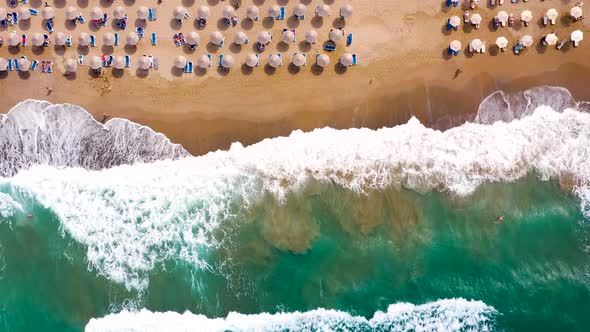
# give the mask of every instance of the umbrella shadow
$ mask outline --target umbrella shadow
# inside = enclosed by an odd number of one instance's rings
[[[221,1],[219,0],[207,0],[208,5],[212,6],[216,5]]]
[[[174,66],[173,65],[170,71],[173,76],[177,77],[181,77],[183,75],[184,71],[183,69],[178,68]]]
[[[73,72],[74,73],[67,73],[62,76],[64,76],[66,80],[72,81],[77,79],[77,73]]]
[[[226,24],[224,19],[222,18],[220,18],[217,22],[217,29],[221,31],[225,31],[231,26]]]
[[[300,23],[300,20],[294,18],[296,17],[292,16],[288,18],[286,23],[289,28],[293,29],[299,27]]]
[[[318,65],[316,64],[318,63],[314,63],[311,67],[311,71],[313,75],[318,76],[324,73],[324,68]]]
[[[8,76],[8,71],[0,71],[0,79],[6,79]]]
[[[271,17],[266,17],[262,19],[262,24],[264,28],[269,29],[273,27],[275,23],[275,20],[270,18]]]
[[[145,70],[146,69],[137,68],[136,71],[136,76],[140,78],[146,78],[149,74],[149,69]]]
[[[242,46],[234,43],[231,43],[229,47],[229,49],[232,53],[236,54],[241,52],[242,48]]]
[[[44,47],[40,46],[32,46],[31,49],[32,53],[36,55],[40,55],[44,53]]]
[[[187,7],[191,7],[193,4],[194,6],[195,0],[182,0],[182,2],[183,6]]]
[[[66,19],[64,21],[64,25],[66,29],[66,30],[71,31],[75,30],[75,29],[77,25],[70,20]]]
[[[246,64],[242,64],[241,69],[242,74],[247,75],[251,75],[253,73],[254,69]]]
[[[146,20],[136,19],[134,23],[135,28],[136,27],[139,27],[146,28],[147,24]]]
[[[54,51],[57,55],[62,56],[64,55],[66,51],[66,47],[64,46],[54,45]]]
[[[104,45],[101,47],[101,51],[106,54],[112,54],[114,51],[114,47],[112,46]]]
[[[9,53],[13,55],[19,54],[21,50],[20,44],[16,46],[9,46],[8,49]]]
[[[87,0],[76,0],[77,6],[78,7],[83,8],[87,8],[89,4],[89,1]]]
[[[267,63],[264,67],[264,72],[268,75],[270,76],[275,74],[277,70],[276,68],[271,66]]]
[[[288,67],[288,71],[290,74],[295,75],[301,72],[301,67],[296,66],[292,63],[289,63]]]
[[[195,74],[200,77],[204,76],[207,72],[208,71],[204,68],[198,67],[197,65],[197,68],[195,70]]]
[[[340,28],[344,28],[346,26],[346,22],[339,17],[337,18],[335,18],[332,23],[333,28],[340,29]]]
[[[311,20],[311,23],[312,27],[317,28],[315,29],[320,28],[323,26],[324,22],[323,18],[318,16],[314,16]]]
[[[225,77],[225,76],[229,75],[230,71],[229,69],[225,69],[224,67],[220,66],[218,66],[217,69],[217,73],[221,76]]]
[[[245,30],[249,30],[253,28],[255,22],[248,18],[246,18],[242,20],[240,24],[241,28]]]
[[[125,52],[128,54],[135,54],[137,51],[137,46],[128,44],[127,43],[124,47]]]
[[[23,80],[27,80],[29,79],[31,74],[30,73],[29,71],[19,71],[18,74],[19,78]]]
[[[27,31],[29,30],[31,25],[30,20],[20,20],[18,24],[20,30],[23,31]]]
[[[86,55],[90,54],[89,53],[89,47],[87,46],[78,46],[77,49],[79,54]]]
[[[311,44],[310,44],[305,41],[300,41],[299,44],[299,50],[303,52],[309,52],[311,49]]]
[[[99,78],[101,75],[101,71],[99,70],[97,71],[90,68],[89,67],[87,72],[88,74],[91,78]]]
[[[220,48],[220,46],[212,43],[207,43],[207,45],[206,47],[208,52],[211,53],[217,53]]]
[[[286,43],[282,41],[276,45],[276,49],[280,52],[285,52],[289,50],[289,43]]]
[[[181,29],[182,28],[182,24],[178,22],[175,18],[172,18],[169,22],[169,27],[173,30],[177,31]]]
[[[448,47],[442,50],[441,57],[445,60],[450,60],[454,57],[453,56],[452,54],[449,54]]]
[[[124,69],[121,69],[113,68],[111,72],[113,77],[118,78],[119,78],[123,77],[124,73]]]
[[[340,63],[336,63],[334,66],[334,70],[337,74],[342,75],[346,73],[348,69],[348,67],[344,66],[343,67]]]

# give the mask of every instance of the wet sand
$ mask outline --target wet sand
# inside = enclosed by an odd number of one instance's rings
[[[565,15],[554,27],[543,27],[540,22],[547,8],[555,7],[564,15],[576,2],[534,1],[512,4],[508,1],[501,7],[477,9],[484,19],[479,31],[463,26],[459,31],[447,32],[444,25],[450,15],[462,15],[459,8],[446,9],[442,1],[430,0],[415,2],[380,0],[327,1],[332,7],[333,19],[342,3],[352,3],[356,9],[353,17],[346,21],[345,30],[355,34],[354,44],[347,48],[341,46],[331,57],[330,67],[321,71],[308,60],[308,66],[298,69],[288,64],[291,52],[300,51],[315,55],[321,47],[321,43],[310,48],[298,43],[285,50],[276,40],[261,57],[261,67],[250,70],[240,64],[250,50],[235,51],[237,65],[228,74],[214,67],[208,71],[176,77],[171,65],[174,55],[182,54],[195,62],[197,55],[210,51],[209,32],[218,28],[216,20],[227,1],[211,0],[212,18],[207,29],[201,32],[201,44],[193,55],[177,48],[166,37],[173,32],[193,30],[192,24],[181,28],[169,25],[175,3],[158,4],[150,2],[144,5],[158,7],[158,21],[147,23],[147,32],[158,30],[160,46],[154,50],[147,40],[135,50],[135,56],[155,53],[161,60],[161,69],[144,75],[132,68],[119,76],[108,68],[101,77],[91,77],[83,66],[74,77],[63,77],[58,68],[52,75],[35,72],[27,74],[0,73],[0,109],[6,110],[26,98],[44,99],[54,103],[68,102],[82,106],[100,120],[104,112],[140,123],[163,133],[195,154],[226,148],[234,141],[250,144],[265,138],[288,134],[295,129],[307,130],[327,126],[338,128],[362,127],[377,128],[406,122],[413,115],[429,126],[444,129],[473,118],[482,99],[497,89],[517,91],[540,85],[557,85],[569,89],[577,100],[590,100],[590,89],[586,88],[590,70],[586,60],[590,55],[590,47],[585,40],[575,49],[569,43],[561,51],[536,45],[540,36],[557,29],[560,38],[566,38],[575,28],[587,32],[586,22],[571,23]],[[298,23],[299,38],[312,27],[320,31],[320,40],[325,39],[330,28],[343,23],[332,19],[319,23],[311,19],[316,5],[325,1],[308,1],[308,20],[301,22],[286,20],[269,28],[277,40],[283,27]],[[534,20],[529,27],[500,28],[496,33],[488,23],[499,10],[505,10],[518,16],[524,8],[533,10]],[[459,39],[465,47],[473,37],[487,41],[488,53],[447,58],[446,48],[451,40]],[[517,57],[509,50],[501,54],[492,44],[499,35],[507,36],[511,45],[526,33],[535,37],[536,44]],[[74,47],[61,56],[51,47],[37,55],[28,47],[20,50],[30,58],[51,59],[58,63],[77,54]],[[359,54],[359,66],[342,69],[337,64],[338,58],[345,50]],[[278,50],[287,55],[283,67],[273,70],[266,65],[268,54]],[[265,22],[258,22],[250,29],[244,29],[252,40]],[[223,31],[228,46],[239,27]],[[40,31],[40,18],[34,18],[27,33]],[[0,50],[0,57],[17,57],[5,44]],[[195,18],[197,2],[182,1]],[[263,17],[271,1],[256,1]],[[238,12],[241,20],[251,0],[244,0]],[[135,9],[128,7],[130,26],[134,26]],[[71,33],[73,37],[82,31],[88,31],[88,26],[78,26]],[[116,5],[100,1],[108,14]],[[94,33],[101,46],[104,28]],[[79,5],[85,1],[67,1],[64,6]],[[288,14],[296,2],[289,0],[286,5]],[[462,74],[453,80],[456,68],[461,68]],[[104,50],[98,47],[89,52],[96,55]],[[0,34],[5,38],[10,29],[2,29]],[[82,11],[86,14],[93,5],[87,5]],[[122,46],[114,54],[125,54]],[[227,45],[221,52],[233,52]],[[30,1],[32,8],[42,2]]]

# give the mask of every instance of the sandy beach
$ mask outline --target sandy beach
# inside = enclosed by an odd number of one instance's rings
[[[590,91],[585,87],[590,69],[587,64],[590,49],[584,40],[577,49],[569,43],[559,51],[552,47],[536,46],[541,36],[555,30],[562,39],[578,28],[587,33],[586,21],[572,23],[567,14],[576,1],[530,1],[491,7],[484,0],[475,11],[483,16],[482,26],[477,30],[462,25],[459,31],[448,32],[444,26],[448,17],[462,14],[461,8],[447,8],[441,0],[409,1],[375,0],[314,0],[301,1],[308,6],[306,21],[292,19],[292,8],[298,1],[278,0],[278,4],[286,6],[288,17],[285,21],[265,21],[267,7],[276,2],[271,0],[243,0],[238,11],[238,27],[224,27],[221,12],[230,1],[181,1],[193,18],[178,26],[171,15],[177,2],[136,1],[100,2],[100,6],[111,16],[113,7],[124,4],[130,19],[127,31],[136,26],[145,26],[146,36],[135,49],[125,46],[102,48],[102,33],[113,30],[110,21],[107,27],[93,30],[89,24],[66,27],[64,13],[66,6],[78,6],[87,18],[94,1],[55,1],[56,13],[55,31],[70,33],[75,41],[79,32],[89,32],[97,37],[98,46],[87,50],[71,47],[64,51],[53,47],[34,49],[29,46],[16,51],[5,45],[0,48],[0,56],[5,58],[26,55],[30,58],[52,60],[56,64],[54,74],[4,72],[0,74],[0,104],[2,111],[7,111],[17,103],[27,98],[42,99],[55,103],[72,103],[85,108],[100,120],[104,113],[138,122],[163,133],[196,155],[227,147],[234,141],[250,144],[265,138],[288,134],[295,129],[309,130],[327,126],[338,128],[361,127],[377,128],[402,123],[414,115],[427,125],[442,128],[453,126],[473,117],[481,100],[495,90],[516,91],[539,85],[557,85],[569,89],[576,99],[590,99]],[[144,75],[135,64],[121,75],[114,75],[109,67],[100,77],[92,77],[87,67],[81,66],[75,76],[63,76],[63,61],[84,52],[88,55],[114,54],[119,55],[129,54],[135,59],[144,53],[160,58],[160,69]],[[354,33],[354,42],[350,47],[339,46],[337,51],[329,54],[332,63],[322,71],[309,60],[307,66],[299,68],[289,65],[292,52],[303,52],[313,55],[320,52],[331,28],[342,26],[337,10],[344,4],[353,4],[355,14],[344,23],[345,33]],[[214,67],[194,74],[183,74],[172,68],[173,58],[180,54],[195,62],[198,55],[207,54],[233,54],[237,64],[228,72]],[[253,43],[240,47],[232,45],[234,32],[245,31],[252,41],[260,30],[269,30],[276,36],[261,57],[261,67],[250,69],[243,65],[246,55],[253,52]],[[193,23],[197,6],[205,3],[211,7],[211,16],[205,29],[199,31],[201,43],[194,52],[174,45],[171,38],[174,33],[196,30]],[[518,21],[513,28],[492,29],[491,20],[500,9],[519,16],[523,9],[531,10],[534,16],[530,26],[524,27]],[[460,56],[449,58],[445,51],[451,39],[459,39],[465,48],[473,37],[487,41],[488,53],[469,55],[463,50]],[[535,37],[535,45],[516,57],[510,50],[500,53],[492,46],[497,36],[508,37],[510,47],[526,33]],[[3,39],[13,30],[29,34],[44,31],[41,18],[33,16],[29,23],[0,29]],[[135,10],[140,5],[158,8],[158,20],[146,22],[135,20]],[[345,52],[358,53],[359,65],[347,68],[338,67],[338,57]],[[554,6],[560,14],[556,26],[543,27],[542,17],[546,10]],[[290,46],[279,42],[282,28],[297,29],[298,40]],[[320,3],[328,3],[332,9],[332,18],[321,20],[314,18],[313,12]],[[269,53],[280,52],[285,55],[284,65],[274,70],[266,65]],[[262,20],[252,23],[246,20],[245,9],[253,3],[260,7]],[[226,45],[219,49],[208,43],[210,32],[220,30],[226,38]],[[311,46],[301,41],[305,32],[311,29],[319,31],[320,43]],[[149,36],[153,31],[158,33],[158,47],[151,46]],[[43,8],[43,2],[33,0],[28,2],[31,8]],[[452,78],[459,67],[462,72],[457,78]]]

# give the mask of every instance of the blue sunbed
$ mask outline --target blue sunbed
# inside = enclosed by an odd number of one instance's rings
[[[108,21],[108,14],[106,13],[104,13],[103,19],[102,26],[106,26]]]
[[[153,46],[157,45],[157,35],[154,31],[151,35],[151,41],[152,45],[155,45]]]
[[[94,35],[91,35],[90,38],[90,43],[91,47],[95,47],[96,45],[96,39]]]
[[[358,55],[354,54],[352,55],[353,59],[352,65],[357,65],[357,56]]]
[[[188,73],[193,73],[193,64],[192,62],[188,62],[189,67],[188,69]]]
[[[303,20],[305,19],[305,15],[301,15],[301,16],[294,14],[294,18],[297,20]]]
[[[260,64],[259,59],[259,54],[255,53],[256,59],[257,57],[257,62],[256,66],[257,68]]]
[[[114,59],[114,58],[111,54],[108,59],[108,63],[109,65],[112,64],[112,63]]]
[[[54,28],[51,20],[48,20],[46,23],[46,27],[49,32],[54,32]]]
[[[157,9],[155,8],[149,8],[148,11],[148,19],[151,21],[153,21],[157,19]]]
[[[324,46],[324,50],[328,51],[332,52],[330,51],[335,51],[336,49],[336,45],[331,44],[327,44]]]
[[[72,46],[72,41],[71,36],[68,36],[66,40],[65,46],[70,47]]]
[[[31,15],[38,15],[38,11],[36,9],[30,8],[29,7],[29,11]]]
[[[83,65],[84,63],[84,55],[80,54],[79,53],[78,59],[78,63],[79,65]]]
[[[114,38],[115,38],[114,42],[114,46],[118,46],[119,44],[119,35],[118,33],[114,33]]]
[[[20,71],[20,67],[18,59],[14,58],[16,59],[13,59],[13,61],[14,67],[16,71]]]
[[[13,60],[14,59],[10,58],[8,60],[8,71],[13,71]]]
[[[218,62],[219,60],[219,66],[223,66],[222,65],[223,54],[221,54],[220,53],[219,58]]]
[[[79,22],[82,24],[84,24],[86,21],[83,15],[81,13],[78,17]]]
[[[26,47],[27,42],[27,38],[26,34],[22,34],[22,40],[21,40],[23,48],[24,47]]]
[[[189,62],[187,61],[184,67],[184,73],[188,73],[189,69]]]
[[[5,20],[1,20],[0,23],[1,26],[6,27],[8,26],[7,21]]]
[[[280,20],[284,20],[285,18],[285,9],[286,8],[282,7],[280,9],[280,15],[275,19]]]
[[[209,67],[211,67],[212,63],[212,58],[211,54],[207,54],[207,58],[208,57],[210,62],[209,63]]]
[[[131,63],[130,57],[131,56],[127,55],[125,57],[125,67],[128,67],[126,68],[130,67]]]
[[[48,61],[47,64],[48,64],[47,67],[47,71],[45,72],[50,73],[52,73],[53,69],[52,71],[53,68],[52,67],[53,63],[50,61]]]
[[[348,33],[347,40],[347,46],[351,45],[353,40],[353,35],[351,32],[349,35]]]
[[[12,13],[13,18],[13,22],[15,25],[18,24],[18,14],[15,12]]]
[[[144,31],[142,27],[138,27],[135,29],[137,34],[138,34],[139,38],[143,38],[144,36]]]

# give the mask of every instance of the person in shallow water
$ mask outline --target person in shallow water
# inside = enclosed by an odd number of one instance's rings
[[[498,217],[496,221],[496,222],[500,223],[504,221],[504,216],[502,215]]]

